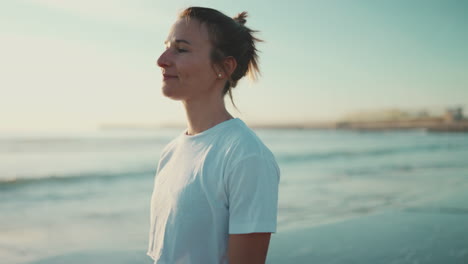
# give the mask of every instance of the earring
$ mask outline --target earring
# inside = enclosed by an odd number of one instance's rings
[[[221,78],[222,76],[222,74],[220,73],[218,73],[218,78]]]

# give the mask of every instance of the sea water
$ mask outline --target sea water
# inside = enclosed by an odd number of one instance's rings
[[[146,253],[149,228],[149,207],[154,177],[161,149],[182,129],[162,129],[158,130],[107,130],[84,133],[0,134],[0,263],[62,263],[65,258],[67,263],[113,263],[152,263]],[[277,235],[293,234],[316,227],[362,218],[390,210],[414,208],[429,201],[441,200],[454,193],[468,191],[468,133],[429,133],[423,130],[375,132],[324,130],[270,129],[255,129],[256,133],[274,153],[281,170]],[[270,250],[269,263],[275,263],[275,249],[282,247],[279,240]],[[311,254],[307,248],[300,253],[306,258]],[[464,204],[456,207],[467,214],[463,209]]]

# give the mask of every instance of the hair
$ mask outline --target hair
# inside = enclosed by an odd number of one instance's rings
[[[232,18],[214,9],[201,7],[188,7],[179,14],[179,18],[183,18],[187,20],[194,19],[198,20],[202,24],[206,25],[212,45],[211,58],[212,62],[225,70],[225,68],[222,62],[227,57],[231,56],[237,61],[237,66],[224,85],[223,96],[228,93],[233,105],[237,108],[234,103],[231,90],[236,87],[237,83],[243,76],[248,75],[251,80],[256,80],[260,74],[256,44],[258,42],[264,42],[252,35],[258,30],[253,30],[245,26],[247,15],[245,11]]]

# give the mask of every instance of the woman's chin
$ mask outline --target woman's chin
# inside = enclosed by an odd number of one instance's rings
[[[167,87],[165,84],[162,88],[162,93],[164,96],[174,100],[181,100],[183,99],[181,95],[176,92],[174,88]]]

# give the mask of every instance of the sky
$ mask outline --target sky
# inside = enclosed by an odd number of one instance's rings
[[[185,114],[182,103],[164,97],[161,92],[161,72],[155,62],[164,49],[164,41],[179,12],[188,6],[203,6],[217,9],[231,17],[242,11],[250,13],[245,26],[261,31],[257,36],[266,42],[259,44],[261,76],[257,82],[242,79],[232,93],[238,110],[234,109],[226,96],[226,104],[231,114],[244,119],[247,123],[280,124],[338,120],[351,112],[398,108],[412,110],[463,106],[468,111],[468,0],[377,0],[279,1],[257,0],[218,1],[102,0],[12,0],[0,2],[0,132],[69,131],[97,130],[101,124],[133,124],[150,125],[185,124]]]

